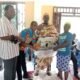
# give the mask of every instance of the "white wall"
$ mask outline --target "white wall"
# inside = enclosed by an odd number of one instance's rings
[[[74,7],[72,6],[79,7],[80,5],[80,0],[34,0],[36,4],[37,3],[39,4],[37,5],[42,5],[46,4],[49,5],[62,6],[69,6]]]
[[[61,34],[63,32],[64,26],[65,23],[68,22],[71,24],[71,27],[70,31],[71,33],[75,33],[76,35],[76,37],[79,41],[80,39],[80,17],[62,17],[61,22]]]
[[[80,7],[80,0],[0,0],[1,1],[17,1],[18,2],[19,1],[20,2],[33,1],[35,2],[35,7],[34,11],[35,10],[34,14],[34,18],[37,22],[38,20],[38,23],[41,23],[41,9],[43,5],[48,5],[52,6],[50,5],[55,6],[60,6],[73,7]]]
[[[48,5],[52,6],[50,5],[55,6],[59,6],[72,7],[80,7],[80,0],[34,0],[35,2],[35,13],[34,17],[37,22],[38,20],[38,23],[41,23],[41,7],[44,5]]]

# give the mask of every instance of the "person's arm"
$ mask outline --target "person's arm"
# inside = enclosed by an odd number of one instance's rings
[[[8,36],[6,36],[0,37],[1,40],[6,40],[10,41],[15,44],[18,42],[24,42],[24,41],[21,37],[12,35]]]
[[[24,40],[19,36],[14,36],[16,40],[20,41],[18,42],[23,42]]]
[[[67,41],[62,42],[64,43],[57,45],[59,46],[54,47],[53,50],[55,51],[60,48],[63,48],[69,45],[69,42]]]
[[[58,45],[59,46],[54,47],[54,50],[56,50],[60,48],[63,48],[71,44],[72,44],[73,37],[72,34],[68,34],[70,35],[67,35],[67,37],[63,43]]]
[[[13,36],[14,35],[8,35],[10,36],[6,36],[0,37],[1,40],[11,40]]]

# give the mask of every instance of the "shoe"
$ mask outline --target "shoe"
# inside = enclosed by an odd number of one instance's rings
[[[23,78],[27,79],[30,78],[28,74],[29,73],[27,73],[23,75]]]
[[[49,76],[51,76],[51,73],[49,72],[45,73]]]
[[[38,76],[40,74],[37,72],[33,75]]]
[[[62,80],[62,79],[59,74],[58,72],[57,77],[61,80]]]
[[[61,77],[60,76],[58,72],[57,77]]]
[[[78,76],[74,76],[74,77],[76,80],[80,80],[80,78]]]

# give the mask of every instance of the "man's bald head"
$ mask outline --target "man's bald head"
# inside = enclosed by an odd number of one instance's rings
[[[11,5],[6,5],[4,9],[5,13],[5,15],[8,19],[12,19],[15,15],[15,10],[13,6]]]
[[[48,23],[49,19],[49,15],[47,14],[45,14],[44,13],[43,18],[44,23]]]

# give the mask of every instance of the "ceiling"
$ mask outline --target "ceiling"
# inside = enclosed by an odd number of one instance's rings
[[[69,7],[67,6],[72,7],[80,7],[80,0],[0,0],[1,1],[11,1],[22,2],[33,1],[37,4],[42,5],[46,4],[44,5],[49,5],[60,6],[64,6]]]

